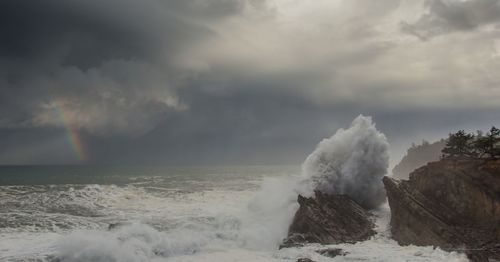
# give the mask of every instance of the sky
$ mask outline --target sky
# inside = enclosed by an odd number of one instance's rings
[[[300,164],[322,139],[330,136],[339,128],[346,128],[358,114],[370,115],[391,143],[391,162],[398,161],[411,142],[438,139],[457,129],[477,130],[500,124],[500,0],[162,0],[1,0],[0,8],[0,165],[42,164],[127,164],[150,165],[287,164]]]

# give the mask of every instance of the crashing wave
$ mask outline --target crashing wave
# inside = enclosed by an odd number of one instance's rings
[[[368,208],[375,208],[384,202],[385,198],[385,193],[382,181],[383,176],[387,174],[387,170],[389,165],[389,145],[385,136],[377,130],[371,118],[359,115],[352,123],[348,129],[339,129],[332,137],[325,139],[318,144],[316,148],[307,158],[303,164],[303,179],[302,184],[305,184],[305,195],[312,196],[314,190],[318,190],[327,193],[347,195],[360,204]]]

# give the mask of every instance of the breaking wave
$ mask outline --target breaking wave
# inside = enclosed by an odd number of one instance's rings
[[[359,115],[352,123],[348,129],[339,129],[332,137],[325,139],[318,144],[316,148],[307,158],[303,164],[303,170],[304,182],[306,185],[306,194],[311,195],[313,190],[318,190],[326,193],[343,194],[347,195],[360,204],[368,208],[375,208],[384,202],[385,198],[385,193],[382,181],[383,176],[387,174],[387,170],[389,165],[389,145],[385,136],[377,130],[371,118]]]
[[[118,262],[179,261],[293,261],[304,257],[320,262],[333,260],[314,251],[325,246],[310,245],[300,248],[276,249],[286,235],[298,207],[297,194],[311,194],[315,189],[330,193],[347,194],[360,203],[371,207],[380,206],[384,195],[380,179],[386,173],[388,164],[388,146],[385,136],[378,131],[369,117],[358,116],[348,129],[340,129],[330,138],[323,140],[305,161],[300,172],[284,175],[270,174],[259,179],[261,187],[256,191],[254,176],[247,175],[234,178],[226,174],[222,175],[212,174],[210,178],[200,177],[176,182],[170,178],[157,177],[137,179],[132,183],[124,187],[91,185],[76,187],[67,185],[55,188],[47,187],[4,187],[0,192],[0,206],[10,211],[0,214],[0,235],[5,241],[0,240],[0,260],[15,261],[85,262],[114,261]],[[370,240],[354,244],[331,245],[347,252],[346,257],[339,257],[334,261],[467,261],[465,256],[427,247],[402,247],[389,238],[387,226],[389,214],[387,205],[374,210],[378,223],[378,234]],[[38,220],[33,214],[44,216],[42,228],[54,228],[49,225],[65,220],[68,230],[30,231],[25,226]],[[11,216],[25,214],[26,222],[13,226]],[[17,231],[9,234],[12,226]]]

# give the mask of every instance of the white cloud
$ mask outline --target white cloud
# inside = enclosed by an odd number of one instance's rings
[[[190,53],[192,59],[204,65],[206,71],[221,71],[256,78],[271,78],[294,75],[313,75],[309,82],[285,85],[283,92],[291,91],[302,95],[321,105],[348,103],[357,106],[379,107],[396,109],[407,108],[415,109],[498,108],[500,75],[496,74],[500,69],[495,44],[500,32],[498,28],[474,28],[466,33],[444,35],[438,38],[422,41],[401,29],[401,22],[418,21],[427,15],[426,1],[396,1],[392,0],[378,1],[310,1],[276,0],[269,3],[275,9],[274,16],[258,18],[251,12],[212,24],[211,28],[220,36],[201,43]],[[487,12],[488,18],[480,18],[488,1],[475,0],[464,3],[449,1],[450,6],[474,14],[478,24],[500,19]],[[237,83],[233,85],[221,85],[220,88],[238,88]]]

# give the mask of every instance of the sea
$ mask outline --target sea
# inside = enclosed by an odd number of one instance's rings
[[[359,243],[324,246],[313,244],[298,248],[278,248],[298,207],[293,184],[301,174],[300,166],[210,166],[188,167],[88,166],[2,166],[0,170],[0,261],[91,261],[102,262],[195,261],[296,261],[301,257],[317,261],[468,261],[463,255],[430,247],[400,246],[390,238],[389,222],[390,214],[387,204],[374,211],[378,233],[369,240]],[[346,253],[333,258],[324,256],[315,251],[329,247],[340,248]]]

